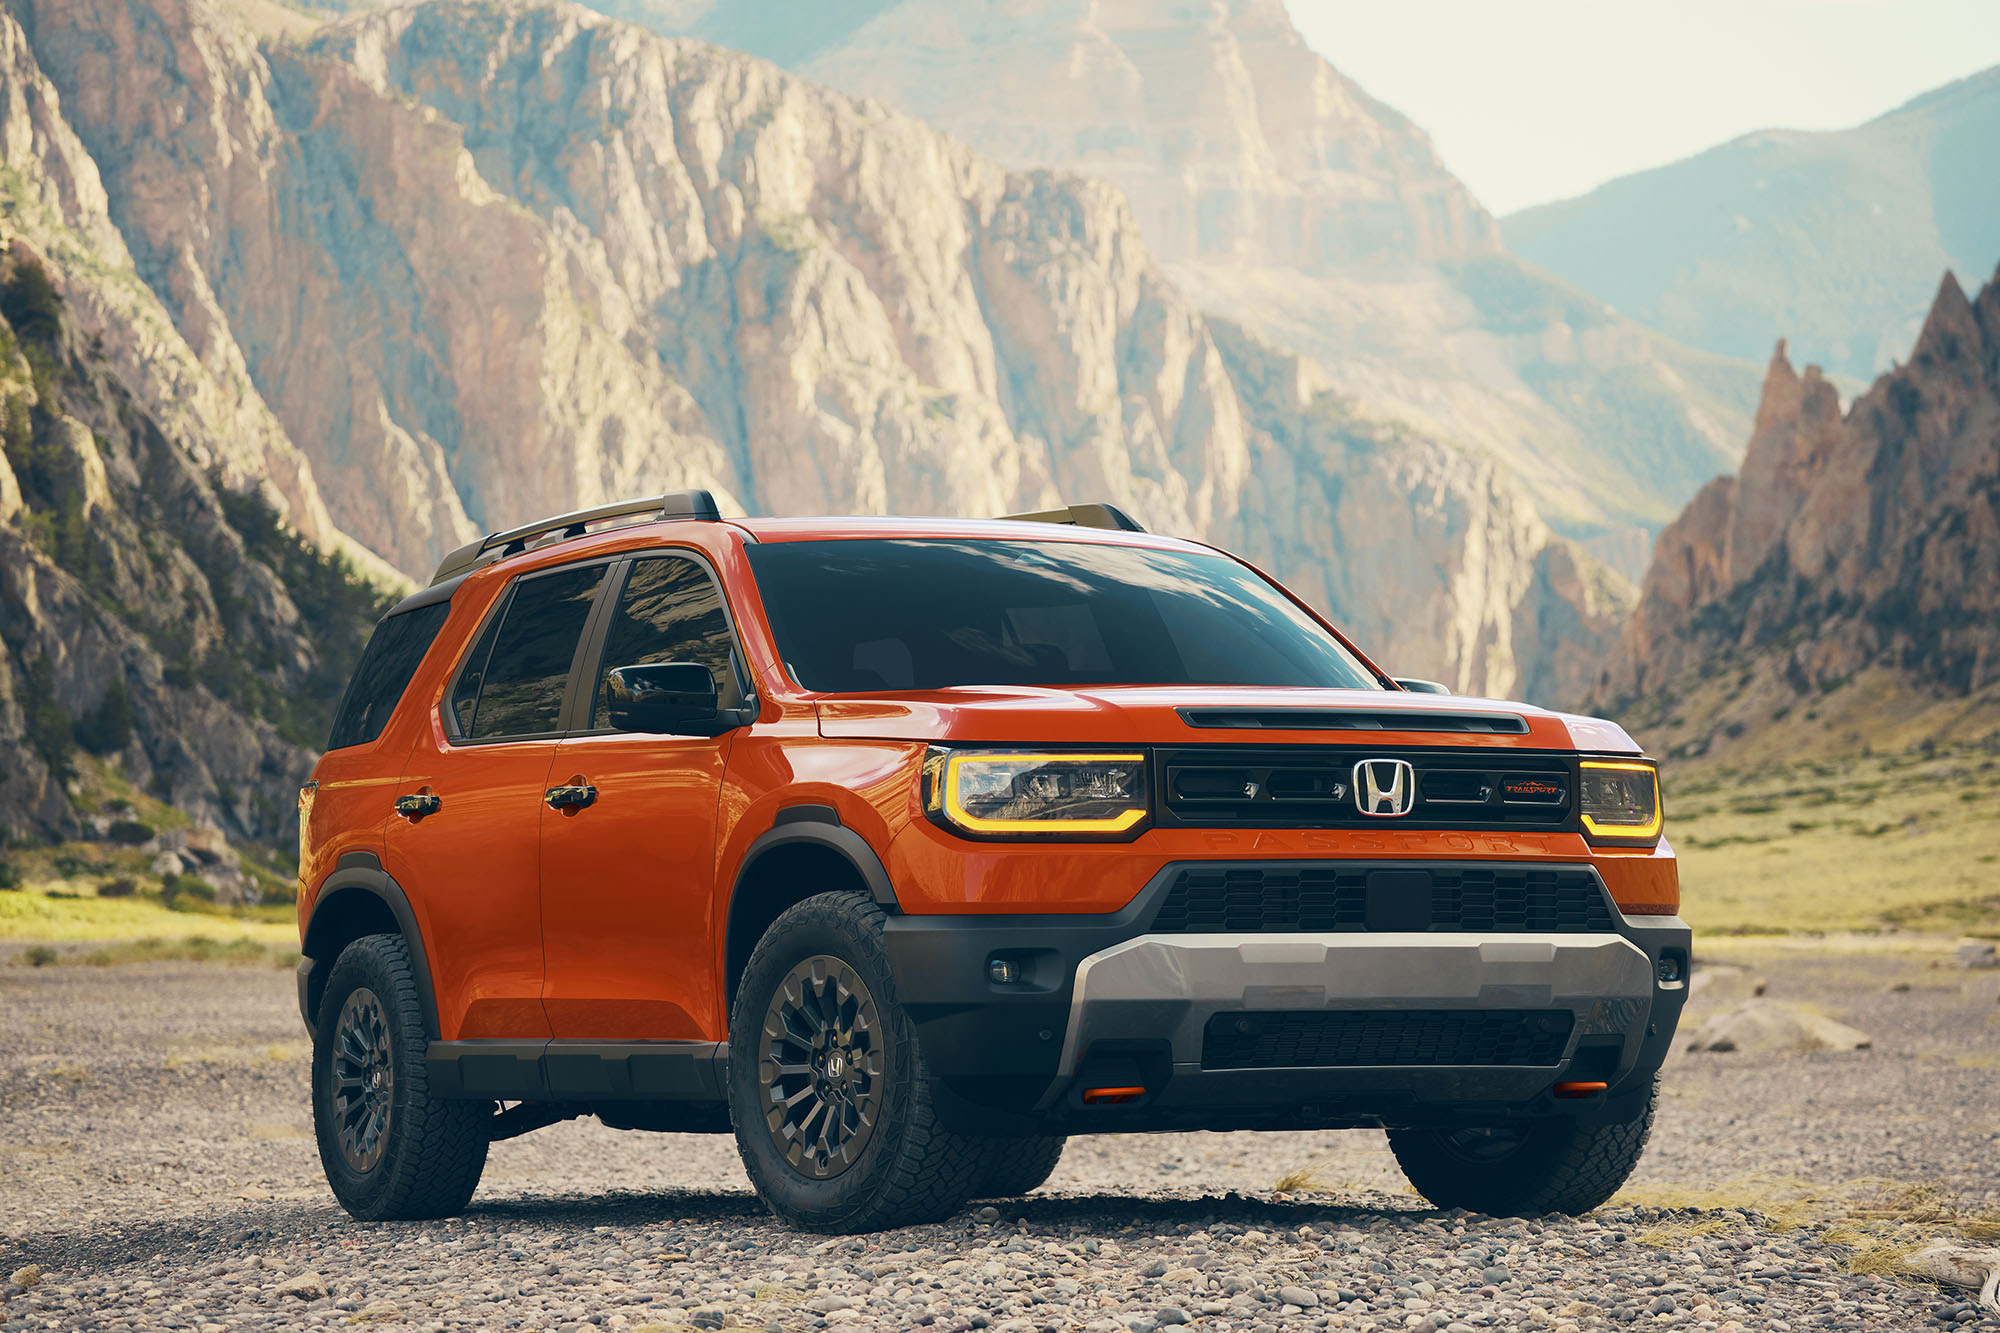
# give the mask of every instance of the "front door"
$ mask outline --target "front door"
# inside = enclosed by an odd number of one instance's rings
[[[732,732],[715,738],[620,732],[611,726],[603,685],[605,672],[619,667],[668,662],[699,662],[715,676],[724,708],[743,703],[730,630],[717,587],[706,565],[687,554],[649,554],[630,561],[583,688],[590,705],[583,731],[566,737],[557,748],[549,786],[587,790],[588,804],[551,805],[542,812],[542,915],[547,966],[544,1002],[555,1037],[612,1040],[720,1039],[722,1023],[713,959],[712,887],[718,799]]]
[[[448,687],[439,721],[417,740],[397,795],[425,799],[390,819],[385,859],[391,874],[407,888],[424,927],[442,1035],[446,1040],[547,1038],[551,1034],[541,999],[544,975],[539,892],[540,820],[566,694],[597,592],[614,565],[602,562],[523,575],[504,594]]]

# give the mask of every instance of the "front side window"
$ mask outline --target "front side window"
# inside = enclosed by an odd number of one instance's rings
[[[449,604],[443,601],[384,618],[373,632],[342,700],[326,747],[330,750],[369,743],[378,738],[447,617]]]
[[[733,663],[733,642],[718,590],[702,565],[682,556],[639,557],[631,566],[609,626],[595,682],[591,726],[599,730],[610,726],[604,673],[620,667],[689,661],[707,667],[717,683],[721,708],[740,707],[744,698]]]
[[[601,564],[524,577],[516,585],[503,614],[491,622],[466,662],[449,702],[461,736],[474,740],[555,733],[559,728],[565,688],[595,596],[608,567]]]
[[[836,693],[991,685],[1083,686],[1199,684],[1380,689],[1377,679],[1335,637],[1254,571],[1222,555],[1094,543],[1022,540],[858,539],[759,543],[746,551],[774,634],[792,676],[807,689]]]

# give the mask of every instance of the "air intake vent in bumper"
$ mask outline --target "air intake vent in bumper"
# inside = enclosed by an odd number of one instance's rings
[[[1282,1011],[1215,1014],[1204,1032],[1202,1067],[1206,1070],[1235,1069],[1442,1066],[1554,1066],[1560,1063],[1574,1019],[1567,1010],[1395,1010],[1387,1011]]]
[[[1616,930],[1611,907],[1596,875],[1583,867],[1324,862],[1202,864],[1183,867],[1174,875],[1150,928],[1155,933],[1243,933],[1395,930],[1524,933],[1601,933]]]

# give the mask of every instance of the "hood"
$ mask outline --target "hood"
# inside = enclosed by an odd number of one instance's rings
[[[1380,744],[1406,747],[1467,746],[1636,753],[1640,750],[1620,726],[1604,720],[1558,713],[1521,703],[1410,692],[1217,686],[1047,688],[1027,686],[968,686],[949,689],[824,698],[817,702],[821,734],[837,738],[1040,745],[1277,744]]]

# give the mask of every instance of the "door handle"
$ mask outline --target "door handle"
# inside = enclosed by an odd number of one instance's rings
[[[442,803],[441,798],[433,793],[422,792],[399,796],[394,803],[395,812],[400,816],[415,821],[436,813],[441,809]]]
[[[593,784],[572,784],[549,788],[545,795],[545,803],[553,809],[582,809],[594,804],[598,792]]]

